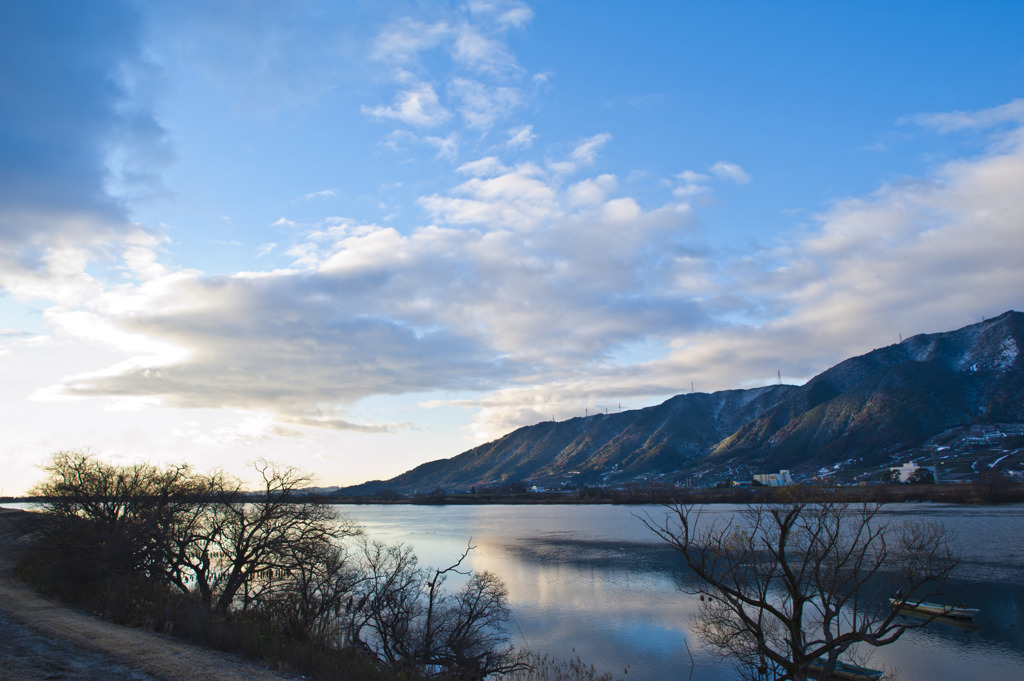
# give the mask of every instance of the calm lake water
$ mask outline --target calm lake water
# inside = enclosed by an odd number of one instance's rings
[[[636,515],[665,516],[662,507],[592,506],[385,506],[342,506],[338,509],[363,525],[373,539],[414,545],[422,565],[447,566],[456,560],[471,539],[475,548],[468,560],[472,569],[496,572],[508,586],[515,622],[512,628],[516,643],[563,659],[579,654],[584,660],[627,680],[676,681],[690,677],[692,652],[693,680],[725,681],[737,678],[731,666],[710,656],[690,629],[697,598],[679,590],[690,578],[680,565],[680,558],[645,528]],[[895,518],[919,518],[942,521],[959,541],[965,558],[950,592],[964,595],[971,606],[981,608],[974,630],[934,623],[924,630],[907,632],[897,643],[874,651],[868,666],[898,670],[900,681],[1024,680],[1024,505],[980,507],[937,504],[905,504],[885,507],[885,515]],[[730,517],[739,507],[720,505],[704,507],[705,516]]]
[[[678,555],[660,543],[636,516],[665,517],[663,507],[584,505],[546,506],[483,506],[341,505],[337,509],[362,525],[372,539],[415,546],[421,565],[445,567],[458,559],[470,540],[475,547],[466,562],[475,570],[489,570],[500,576],[508,587],[514,618],[512,633],[515,644],[563,659],[578,655],[586,662],[626,680],[679,681],[691,678],[697,681],[731,681],[738,678],[732,667],[708,654],[690,628],[697,600],[679,588],[692,583]],[[964,561],[950,590],[981,610],[973,629],[936,623],[923,630],[907,632],[897,643],[873,651],[869,666],[898,672],[898,681],[1019,681],[1024,679],[1024,505],[966,506],[924,503],[886,506],[883,514],[892,519],[920,519],[942,521],[964,551]],[[702,518],[728,520],[740,507],[730,505],[704,506]]]

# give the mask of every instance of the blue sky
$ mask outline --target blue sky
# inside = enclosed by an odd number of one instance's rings
[[[186,462],[241,473],[256,456],[282,460],[314,472],[325,486],[390,477],[426,460],[449,456],[538,420],[646,406],[691,388],[707,391],[805,380],[843,359],[918,333],[953,329],[1024,305],[1024,5],[1017,2],[648,2],[90,2],[0,2],[0,489],[20,494],[39,477],[38,463],[59,449],[89,448],[114,461]]]

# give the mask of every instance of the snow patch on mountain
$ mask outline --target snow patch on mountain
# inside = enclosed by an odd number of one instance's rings
[[[999,368],[1005,370],[1011,367],[1018,357],[1019,351],[1018,347],[1015,341],[1012,337],[1007,337],[1001,344],[1001,351],[998,362]]]
[[[1008,335],[999,345],[994,353],[979,357],[972,353],[968,353],[959,361],[960,369],[973,373],[983,370],[1005,372],[1013,366],[1019,354],[1019,348],[1014,338]]]

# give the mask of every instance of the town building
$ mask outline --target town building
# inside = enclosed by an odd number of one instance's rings
[[[782,470],[778,473],[758,474],[753,475],[754,482],[765,486],[774,487],[786,486],[794,484],[789,470]]]
[[[911,480],[920,469],[925,468],[931,471],[933,480],[938,482],[938,474],[937,467],[931,466],[922,467],[913,462],[905,462],[902,466],[896,467],[890,467],[890,472],[895,483],[898,473],[898,482],[905,483]]]

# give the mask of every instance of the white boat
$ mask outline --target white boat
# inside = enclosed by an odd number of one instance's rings
[[[901,599],[891,598],[889,600],[892,607],[897,608],[910,614],[916,614],[930,616],[939,616],[960,619],[973,619],[979,611],[979,609],[926,602],[909,603]]]

